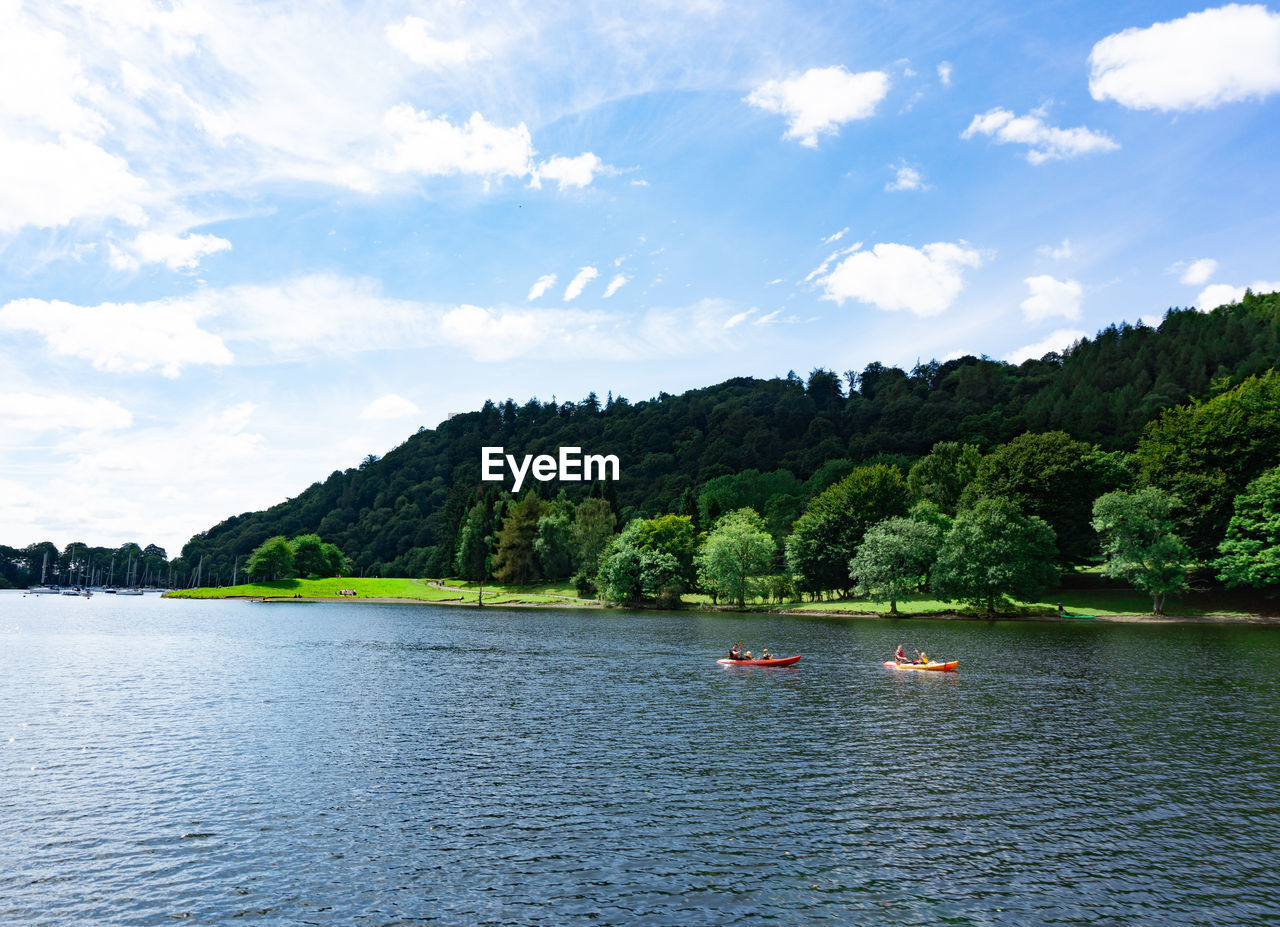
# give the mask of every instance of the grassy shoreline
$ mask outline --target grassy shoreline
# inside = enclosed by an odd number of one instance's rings
[[[1021,603],[996,615],[996,620],[1113,623],[1228,623],[1280,625],[1280,608],[1258,608],[1276,604],[1227,593],[1194,593],[1169,604],[1164,617],[1149,614],[1150,599],[1137,591],[1118,589],[1061,589],[1044,601]],[[461,580],[346,578],[310,580],[296,579],[166,592],[166,597],[188,599],[243,598],[265,603],[369,601],[387,604],[431,604],[477,606],[481,596],[481,586]],[[912,596],[898,602],[898,615],[890,614],[888,604],[861,600],[840,600],[767,604],[759,601],[742,609],[712,604],[707,596],[686,595],[686,606],[690,611],[735,614],[770,614],[849,619],[924,618],[938,620],[989,620],[979,609],[944,602],[924,596]],[[562,583],[522,587],[482,586],[484,606],[529,607],[609,608],[598,600],[578,598],[572,587]],[[1057,618],[1057,602],[1064,606],[1066,619]],[[354,590],[354,597],[337,594],[342,590]]]

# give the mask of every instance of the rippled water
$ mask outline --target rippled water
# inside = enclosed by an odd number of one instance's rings
[[[0,596],[0,924],[223,924],[238,918],[253,924],[875,924],[1266,923],[1280,910],[1280,629],[851,621],[649,613],[489,610],[341,603],[319,605],[27,597]],[[880,666],[898,642],[962,661],[958,675],[898,673]],[[735,639],[806,657],[788,669],[721,667],[713,661]]]

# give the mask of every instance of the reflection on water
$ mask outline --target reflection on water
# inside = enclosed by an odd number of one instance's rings
[[[237,603],[2,596],[0,600],[0,922],[21,924],[222,922],[390,924],[435,919],[448,923],[806,924],[1265,923],[1280,905],[1277,792],[1280,781],[1280,633],[1273,629],[855,621],[649,613],[474,610],[347,603],[266,607]],[[961,661],[959,674],[901,673],[880,665],[898,642]],[[805,658],[792,668],[723,667],[714,661],[736,640]]]

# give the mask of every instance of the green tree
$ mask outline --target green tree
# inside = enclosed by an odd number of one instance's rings
[[[694,561],[697,545],[697,538],[691,517],[667,514],[650,519],[633,520],[623,532],[634,531],[635,542],[640,549],[661,551],[672,557],[678,565],[679,578],[688,586],[692,586],[696,578]]]
[[[1219,557],[1215,562],[1220,578],[1230,586],[1245,585],[1259,587],[1280,585],[1280,466],[1266,471],[1250,483],[1235,500],[1233,516],[1228,524],[1225,537],[1219,547]]]
[[[931,589],[944,601],[957,600],[985,608],[987,616],[994,616],[997,606],[1011,597],[1025,600],[1037,597],[1057,580],[1057,570],[1054,565],[1055,543],[1053,529],[1041,518],[1023,514],[1016,504],[1004,497],[979,500],[973,508],[958,515],[942,543],[931,577]]]
[[[294,552],[294,564],[293,569],[302,577],[321,577],[330,575],[329,570],[329,561],[324,550],[324,542],[317,534],[307,534],[294,538],[291,542]]]
[[[576,506],[572,527],[572,536],[576,549],[576,561],[580,569],[588,576],[594,576],[597,571],[602,553],[615,533],[617,521],[611,505],[605,498],[587,498]]]
[[[503,584],[526,585],[540,578],[540,567],[535,549],[539,521],[546,509],[546,505],[532,489],[525,494],[517,504],[509,508],[497,535],[497,549],[494,565],[494,576]]]
[[[889,600],[891,614],[897,614],[896,602],[904,595],[918,588],[937,558],[942,538],[942,530],[936,523],[912,518],[894,517],[880,522],[869,529],[849,566],[850,574],[856,583],[856,592],[879,601]]]
[[[1066,564],[1085,563],[1097,553],[1097,538],[1090,529],[1091,503],[1106,487],[1103,482],[1104,467],[1091,446],[1059,431],[1040,434],[1026,433],[997,448],[982,459],[976,476],[962,494],[961,508],[971,507],[979,498],[998,497],[1010,499],[1027,515],[1040,517],[1054,529],[1061,561]]]
[[[817,496],[797,521],[793,533],[786,541],[786,560],[802,591],[814,593],[835,589],[847,594],[853,587],[848,566],[869,527],[885,518],[906,514],[909,490],[900,470],[894,467],[878,464],[856,468],[846,477]]]
[[[1123,579],[1152,596],[1152,613],[1162,615],[1166,595],[1184,591],[1187,587],[1187,572],[1191,559],[1190,549],[1176,531],[1177,522],[1174,513],[1179,501],[1170,494],[1152,486],[1134,492],[1112,491],[1094,501],[1092,526],[1102,535],[1106,575]]]
[[[253,550],[246,565],[246,570],[253,578],[273,580],[290,577],[294,570],[294,551],[292,546],[284,536],[276,536],[266,540]]]
[[[636,603],[645,598],[672,597],[672,591],[680,581],[680,567],[675,558],[667,552],[639,546],[635,535],[625,531],[612,540],[601,557],[597,580],[600,593],[608,600]]]
[[[485,500],[479,500],[469,509],[459,526],[455,550],[454,567],[461,578],[474,582],[482,581],[488,577],[488,561],[492,540],[486,529]]]
[[[549,579],[564,579],[574,574],[574,546],[570,513],[560,509],[542,516],[538,521],[534,547],[543,575]]]
[[[975,477],[982,459],[981,454],[975,445],[956,442],[937,442],[930,453],[913,464],[908,475],[908,483],[914,500],[931,502],[943,513],[954,516],[964,490]]]
[[[775,544],[763,519],[752,508],[743,508],[724,516],[718,521],[696,557],[699,581],[702,588],[720,597],[734,601],[739,608],[744,607],[747,595],[756,595],[754,577],[767,571],[771,565]]]
[[[1202,560],[1213,559],[1226,532],[1235,499],[1250,482],[1280,461],[1280,371],[1272,370],[1260,376],[1250,377],[1238,386],[1205,400],[1167,410],[1147,427],[1135,452],[1142,481],[1172,493],[1186,506],[1187,537],[1193,553]]]

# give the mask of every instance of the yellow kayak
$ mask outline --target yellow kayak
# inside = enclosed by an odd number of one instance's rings
[[[954,660],[947,662],[942,662],[932,661],[926,664],[905,662],[890,661],[886,661],[884,665],[898,669],[931,671],[954,672],[958,670],[958,660]]]

